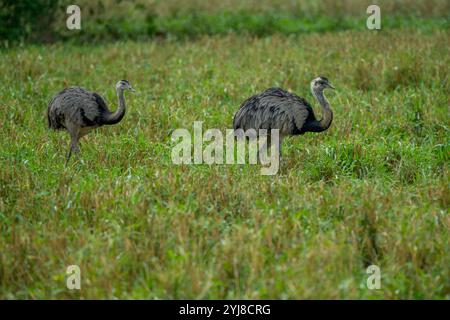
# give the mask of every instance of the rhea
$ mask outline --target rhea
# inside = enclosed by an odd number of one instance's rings
[[[276,146],[281,157],[281,146],[283,138],[287,136],[293,136],[305,134],[307,132],[322,132],[326,130],[330,127],[333,120],[333,114],[328,101],[324,94],[324,89],[335,89],[326,77],[316,77],[310,84],[312,94],[315,97],[322,108],[322,117],[319,121],[315,115],[312,107],[305,99],[280,88],[270,88],[245,100],[240,107],[234,116],[233,125],[234,130],[242,129],[244,131],[252,129],[259,133],[259,129],[265,129],[269,133],[273,129],[279,129],[279,146]],[[270,134],[267,137],[267,144],[270,149]]]
[[[133,92],[135,91],[127,80],[119,80],[116,85],[116,89],[118,100],[118,107],[115,112],[110,111],[104,99],[98,94],[87,90],[81,87],[70,87],[63,90],[53,97],[48,106],[48,110],[47,115],[49,128],[56,130],[66,130],[70,135],[71,139],[69,151],[67,155],[66,166],[72,154],[79,152],[79,140],[85,135],[94,129],[106,125],[112,125],[116,124],[122,120],[126,111],[126,104],[124,95],[124,91],[129,90]]]

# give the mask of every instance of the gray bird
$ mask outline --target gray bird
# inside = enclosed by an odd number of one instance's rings
[[[67,130],[71,137],[70,148],[67,157],[66,166],[72,153],[79,152],[78,141],[85,135],[92,130],[105,125],[112,125],[121,121],[125,114],[126,110],[126,105],[124,95],[125,90],[135,91],[127,80],[119,80],[116,85],[119,106],[113,113],[109,110],[104,99],[96,93],[87,90],[81,87],[70,87],[63,90],[53,97],[48,106],[48,111],[47,115],[49,128],[56,130]]]
[[[302,135],[307,132],[321,132],[327,130],[331,125],[333,118],[333,114],[328,101],[324,95],[324,90],[328,88],[334,89],[327,78],[323,77],[318,77],[311,81],[311,91],[314,96],[322,107],[322,118],[317,120],[311,105],[303,98],[284,90],[280,88],[270,88],[261,93],[254,95],[243,102],[239,110],[235,113],[233,123],[234,130],[242,129],[246,131],[251,128],[257,131],[257,134],[259,129],[267,129],[268,135],[268,139],[267,143],[270,147],[270,129],[279,129],[279,135],[280,139],[278,149],[280,157],[281,155],[281,145],[283,137],[288,136]]]

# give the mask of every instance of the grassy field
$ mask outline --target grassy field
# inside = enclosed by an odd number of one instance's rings
[[[19,41],[46,42],[65,41],[80,44],[116,41],[125,39],[137,41],[153,39],[195,39],[205,35],[217,35],[238,34],[260,36],[276,34],[293,35],[317,32],[334,32],[348,30],[366,31],[367,7],[372,4],[380,5],[382,16],[382,25],[384,29],[410,28],[426,32],[436,29],[450,29],[450,2],[446,0],[349,0],[342,1],[328,0],[207,0],[76,0],[81,10],[81,30],[69,30],[65,28],[67,16],[66,9],[74,1],[68,0],[21,0],[30,4],[30,8],[26,9],[13,0],[0,0],[0,45],[9,46]],[[42,7],[47,8],[46,15],[42,15]]]
[[[0,135],[0,298],[231,298],[285,298],[450,299],[449,130],[450,55],[448,30],[434,30],[424,33],[401,29],[381,32],[356,31],[290,36],[276,34],[259,38],[244,35],[202,36],[192,41],[117,42],[99,45],[58,44],[17,47],[1,51]],[[284,146],[284,161],[278,176],[261,176],[258,165],[209,165],[173,166],[171,159],[171,130],[192,127],[194,121],[204,121],[203,128],[231,128],[233,114],[245,98],[270,86],[281,86],[307,98],[319,110],[309,91],[309,82],[317,75],[326,75],[338,90],[328,95],[335,117],[332,127],[324,133],[286,139]],[[115,110],[116,104],[114,85],[118,79],[129,79],[138,93],[126,96],[129,108],[122,123],[95,131],[82,140],[82,154],[64,167],[69,141],[67,134],[48,131],[45,114],[49,99],[67,85],[81,85],[102,94]],[[81,267],[82,290],[70,292],[66,287],[66,266],[74,264]],[[373,264],[381,267],[382,287],[379,291],[366,289],[366,266]]]

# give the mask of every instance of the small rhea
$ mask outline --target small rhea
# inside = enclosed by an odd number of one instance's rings
[[[49,128],[56,130],[67,130],[71,138],[70,148],[67,157],[66,166],[72,153],[79,153],[79,140],[90,131],[104,125],[112,125],[116,124],[122,120],[126,111],[126,104],[124,95],[124,91],[129,90],[133,92],[135,91],[127,80],[119,80],[116,85],[116,89],[118,100],[118,108],[113,112],[110,111],[104,99],[98,94],[87,90],[81,87],[70,87],[63,90],[53,97],[49,103],[47,115]]]
[[[333,114],[329,103],[324,94],[324,89],[335,89],[326,77],[321,76],[312,80],[310,85],[312,93],[322,107],[322,118],[318,121],[311,106],[305,99],[280,88],[270,88],[245,100],[238,111],[234,114],[233,125],[234,130],[242,129],[244,131],[254,129],[258,134],[260,129],[265,129],[268,131],[267,142],[269,148],[270,146],[270,130],[275,129],[279,129],[279,146],[277,146],[280,157],[281,157],[281,149],[282,139],[287,136],[301,135],[307,132],[321,132],[327,130],[331,125],[333,118]]]

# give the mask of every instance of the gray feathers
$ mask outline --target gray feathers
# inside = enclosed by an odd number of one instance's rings
[[[301,134],[304,133],[303,127],[307,121],[316,121],[313,110],[309,103],[303,98],[299,97],[280,88],[269,88],[263,92],[253,96],[246,100],[235,114],[233,124],[234,130],[241,129],[245,131],[249,129],[265,129],[269,130],[274,129],[279,129],[281,136]]]
[[[47,118],[49,128],[56,130],[67,130],[71,137],[71,141],[67,162],[73,152],[79,152],[79,140],[90,131],[101,126],[115,124],[121,121],[125,114],[126,110],[126,105],[124,95],[124,90],[135,91],[127,80],[120,80],[116,85],[119,106],[115,112],[111,112],[108,108],[103,98],[97,94],[80,87],[72,87],[64,89],[51,99],[48,106]]]
[[[110,113],[104,100],[98,94],[90,92],[83,88],[79,87],[71,87],[65,89],[56,95],[50,102],[48,106],[48,124],[50,128],[57,130],[66,129],[69,123],[81,127],[97,127],[103,125],[103,119],[106,113]]]

